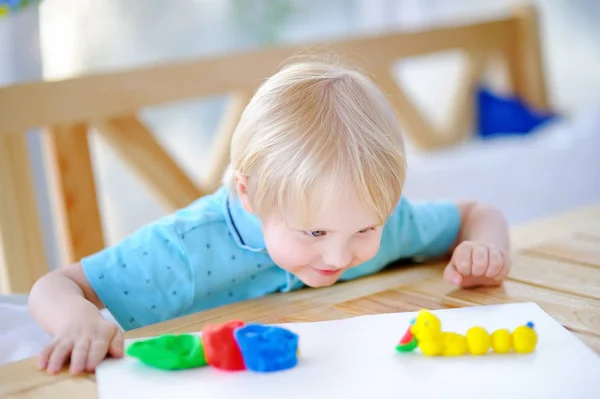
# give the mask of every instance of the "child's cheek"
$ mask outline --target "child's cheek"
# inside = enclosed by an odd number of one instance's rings
[[[357,263],[363,263],[370,260],[375,257],[380,247],[380,235],[376,236],[374,236],[363,242],[359,242],[357,246],[356,252],[356,257],[359,262]]]
[[[307,255],[307,252],[303,251],[296,247],[288,246],[286,252],[286,247],[282,246],[277,248],[274,252],[270,253],[271,257],[275,264],[284,269],[290,272],[295,273],[299,271],[303,267],[311,263],[310,259]]]
[[[288,271],[294,273],[306,265],[311,263],[312,257],[310,248],[298,242],[292,237],[287,237],[283,235],[273,235],[269,237],[265,237],[268,253],[275,264]]]

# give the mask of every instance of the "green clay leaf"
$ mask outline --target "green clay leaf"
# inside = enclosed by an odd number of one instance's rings
[[[154,338],[138,341],[130,345],[127,349],[127,355],[133,357],[137,358],[143,363],[149,366],[165,370],[178,370],[206,366],[207,362],[204,351],[203,345],[200,337],[188,334],[174,335],[167,334]]]

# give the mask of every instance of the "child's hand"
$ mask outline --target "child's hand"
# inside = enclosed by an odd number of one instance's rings
[[[509,255],[505,252],[499,250],[484,242],[472,241],[464,241],[455,248],[450,261],[444,272],[444,277],[448,282],[462,287],[487,286],[495,286],[500,284],[508,275],[511,267]]]
[[[60,371],[70,358],[70,372],[75,375],[85,371],[90,372],[94,371],[96,366],[106,357],[107,353],[114,357],[123,357],[124,338],[119,327],[96,314],[82,316],[74,317],[70,323],[66,323],[55,337],[53,342],[42,351],[39,358],[39,369],[47,369],[47,373],[54,374]]]

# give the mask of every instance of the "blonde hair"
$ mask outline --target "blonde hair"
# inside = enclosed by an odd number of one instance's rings
[[[292,215],[305,225],[319,210],[319,206],[327,200],[338,199],[349,192],[345,189],[354,189],[362,203],[382,224],[399,201],[405,179],[405,156],[403,143],[396,117],[385,96],[369,78],[355,70],[325,62],[309,61],[288,65],[264,82],[247,105],[232,138],[230,155],[231,163],[224,181],[231,194],[235,193],[234,171],[248,177],[248,197],[254,213],[263,218],[279,211],[279,216]]]

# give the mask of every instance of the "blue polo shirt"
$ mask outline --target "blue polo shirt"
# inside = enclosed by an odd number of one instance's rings
[[[275,265],[266,251],[259,218],[245,211],[239,202],[228,195],[226,189],[222,187],[214,193],[203,197],[186,207],[141,228],[119,243],[81,260],[85,274],[97,295],[125,331],[239,301],[255,298],[278,292],[287,292],[301,288],[303,284],[298,278]],[[345,272],[340,280],[349,280],[378,272],[396,260],[418,256],[435,257],[445,254],[457,238],[460,226],[460,216],[456,204],[447,202],[412,203],[403,197],[384,226],[380,249],[374,258]]]

